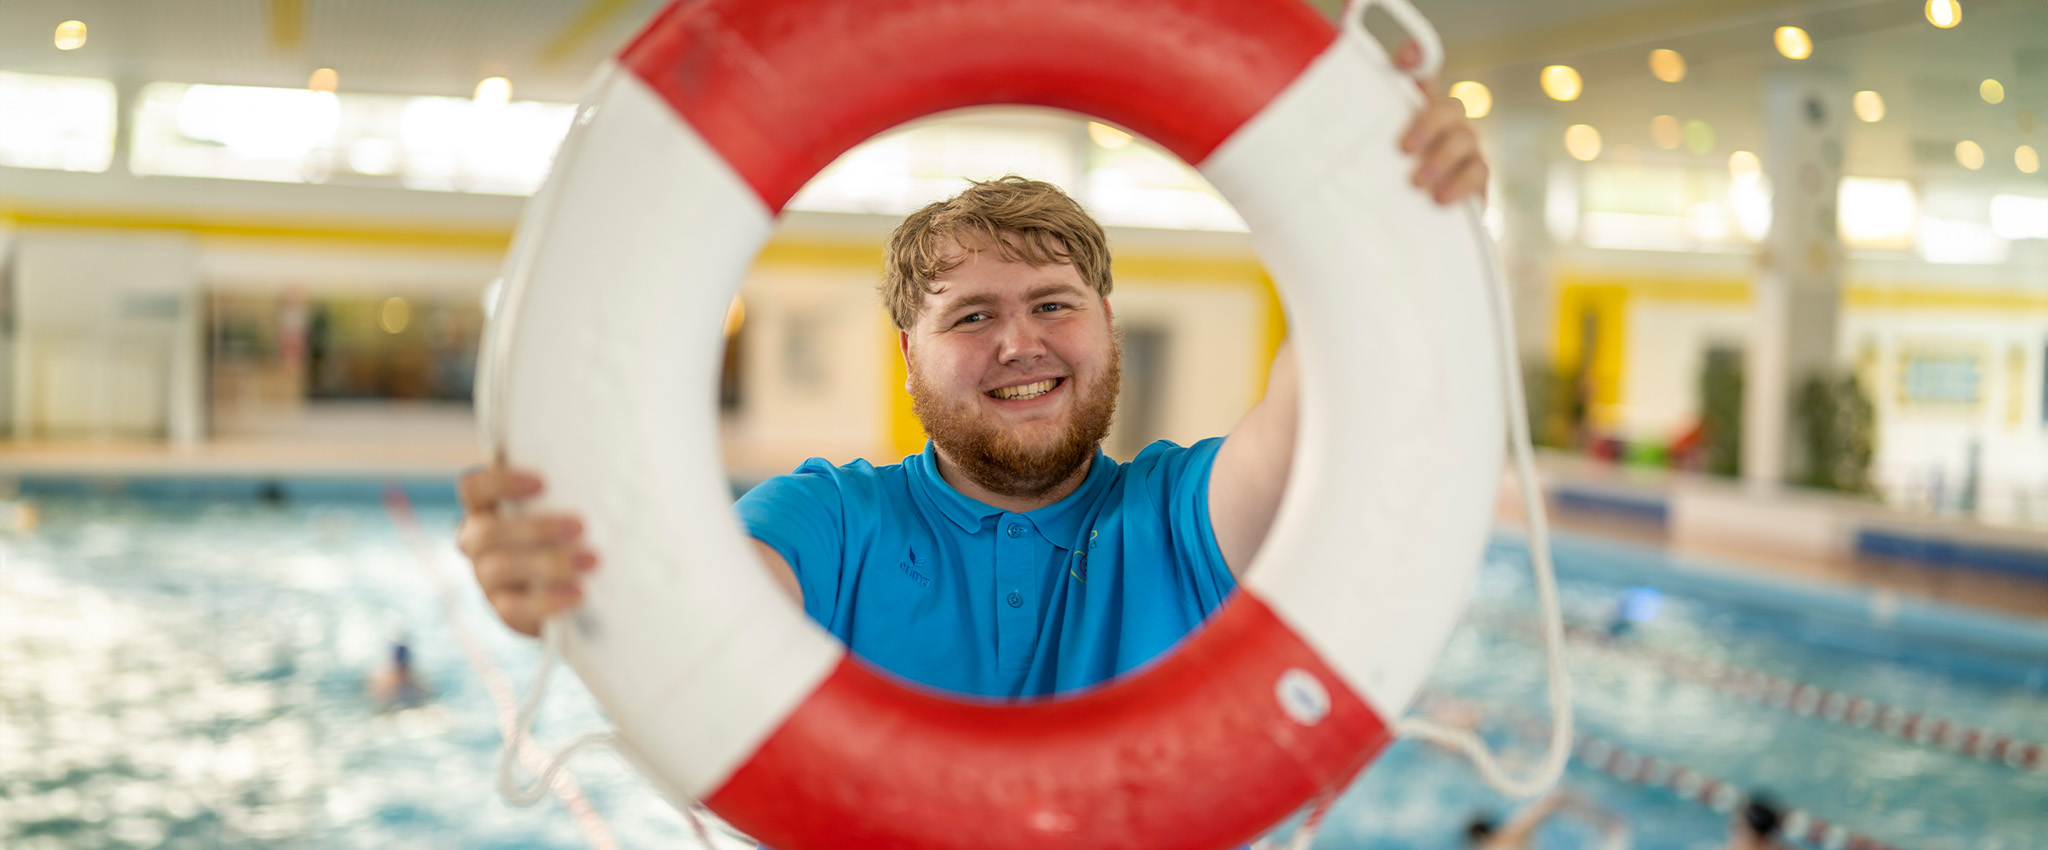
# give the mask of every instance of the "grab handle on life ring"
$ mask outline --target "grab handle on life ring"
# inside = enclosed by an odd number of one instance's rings
[[[1440,36],[1422,15],[1406,0],[1350,0],[1341,18],[1342,25],[1347,37],[1371,42],[1373,38],[1365,28],[1364,19],[1367,7],[1378,5],[1403,28],[1420,50],[1421,58],[1417,66],[1406,72],[1419,81],[1426,82],[1434,79],[1442,71],[1444,52]]]

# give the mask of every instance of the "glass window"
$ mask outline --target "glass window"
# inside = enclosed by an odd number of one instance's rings
[[[1064,128],[1041,123],[1009,125],[972,119],[941,119],[891,131],[855,146],[821,171],[791,201],[789,207],[802,210],[902,215],[961,191],[965,179],[991,179],[1014,173],[1072,188],[1078,175],[1071,136]]]
[[[164,82],[146,85],[137,104],[131,167],[136,174],[361,185],[504,194],[530,194],[538,189],[574,116],[574,105],[533,102],[489,104],[461,98],[318,92],[306,89],[197,85]]]
[[[0,72],[0,166],[103,173],[111,164],[116,130],[116,90],[110,80]]]
[[[1175,229],[1245,230],[1246,224],[1198,172],[1164,150],[1111,128],[1101,128],[1071,115],[1017,113],[974,113],[944,117],[891,131],[854,147],[823,170],[789,202],[793,210],[903,215],[962,190],[964,179],[990,179],[1013,173],[1066,187],[1102,224]]]
[[[1840,181],[1837,194],[1837,229],[1844,243],[1851,248],[1890,250],[1907,250],[1913,246],[1920,213],[1920,204],[1913,183],[1904,179],[1845,176]]]
[[[1092,149],[1083,202],[1103,223],[1142,227],[1205,230],[1247,230],[1247,225],[1231,206],[1194,169],[1175,156],[1148,143],[1136,140],[1112,149],[1099,145]]]
[[[1593,163],[1582,166],[1578,189],[1580,212],[1575,230],[1581,242],[1589,247],[1632,250],[1731,250],[1760,241],[1768,227],[1769,186],[1758,178],[1735,180],[1723,169],[1649,163]]]
[[[1917,407],[1964,407],[1977,405],[1982,395],[1982,369],[1979,355],[1971,352],[1928,350],[1907,350],[1904,355],[1901,383],[1902,398],[1906,405]]]

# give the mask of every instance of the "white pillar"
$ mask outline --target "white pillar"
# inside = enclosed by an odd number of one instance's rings
[[[1837,202],[1849,101],[1848,87],[1839,74],[1818,68],[1775,71],[1767,80],[1764,95],[1765,144],[1760,160],[1772,188],[1772,220],[1754,287],[1755,323],[1745,369],[1742,478],[1753,489],[1772,489],[1805,473],[1808,464],[1797,421],[1796,396],[1805,380],[1835,368],[1842,249],[1837,228]]]
[[[1513,300],[1518,351],[1524,363],[1545,363],[1554,367],[1556,293],[1554,283],[1554,241],[1548,219],[1549,183],[1561,144],[1563,125],[1554,111],[1543,107],[1508,106],[1497,109],[1485,120],[1493,171],[1497,181],[1490,204],[1499,217],[1498,246]]]

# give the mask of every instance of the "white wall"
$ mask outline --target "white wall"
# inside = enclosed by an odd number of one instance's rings
[[[1120,279],[1110,300],[1118,323],[1124,326],[1147,325],[1166,328],[1170,333],[1155,437],[1186,445],[1204,438],[1226,434],[1258,398],[1268,364],[1264,356],[1268,307],[1262,293],[1243,286],[1179,282],[1156,278]],[[1118,445],[1118,434],[1113,430],[1109,445]],[[1134,378],[1127,370],[1125,381]]]
[[[2022,513],[2048,520],[2048,430],[2041,421],[2044,344],[2048,346],[2048,311],[1920,311],[1876,310],[1850,311],[1843,319],[1844,358],[1863,364],[1864,378],[1877,412],[1880,431],[1873,471],[1877,484],[1895,504],[1953,508],[1970,473],[1970,444],[1977,443],[1978,511],[1990,519],[2019,519]],[[1904,358],[1909,350],[1967,353],[1979,358],[1981,399],[1975,404],[1951,408],[1914,407],[1904,403],[1902,387]]]
[[[1707,351],[1717,345],[1746,346],[1753,320],[1747,305],[1630,299],[1619,427],[1625,439],[1668,442],[1698,423],[1700,378]]]
[[[876,299],[873,274],[856,267],[784,266],[755,269],[741,292],[746,311],[742,340],[745,361],[741,410],[726,421],[723,452],[734,472],[742,478],[786,472],[807,457],[820,456],[841,464],[863,456],[878,464],[897,460],[888,456],[888,396],[891,352],[889,327]]]
[[[2024,270],[1869,261],[1851,262],[1837,332],[1837,363],[1857,369],[1876,409],[1877,441],[1872,471],[1874,482],[1892,504],[1955,511],[1970,471],[1970,444],[1977,443],[1977,515],[1992,521],[2048,522],[2048,426],[2043,425],[2044,348],[2048,348],[2048,296]],[[1623,437],[1667,442],[1695,420],[1701,357],[1714,342],[1746,340],[1751,321],[1749,305],[1657,298],[1657,284],[1683,277],[1642,269],[1632,273],[1649,284],[1630,294],[1621,414]],[[1902,404],[1901,369],[1909,348],[1974,353],[1981,367],[1981,398],[1976,404],[1944,410]],[[1893,292],[1901,306],[1872,306],[1871,297]]]
[[[202,434],[200,316],[193,237],[176,231],[25,228],[18,231],[13,281],[18,336],[12,388],[14,432],[17,438],[166,438],[179,443],[196,442]]]

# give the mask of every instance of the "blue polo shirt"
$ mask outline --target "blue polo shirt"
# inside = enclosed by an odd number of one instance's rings
[[[769,479],[738,500],[738,511],[751,534],[779,551],[797,575],[806,612],[866,660],[909,681],[958,694],[1004,698],[1045,695],[1082,688],[1130,671],[1171,648],[1223,602],[1236,585],[1214,539],[1208,515],[1207,482],[1221,437],[1185,447],[1158,441],[1123,465],[1098,452],[1083,485],[1056,504],[1016,514],[965,497],[940,477],[934,448],[879,468],[861,460],[838,467],[814,457],[790,474]]]

